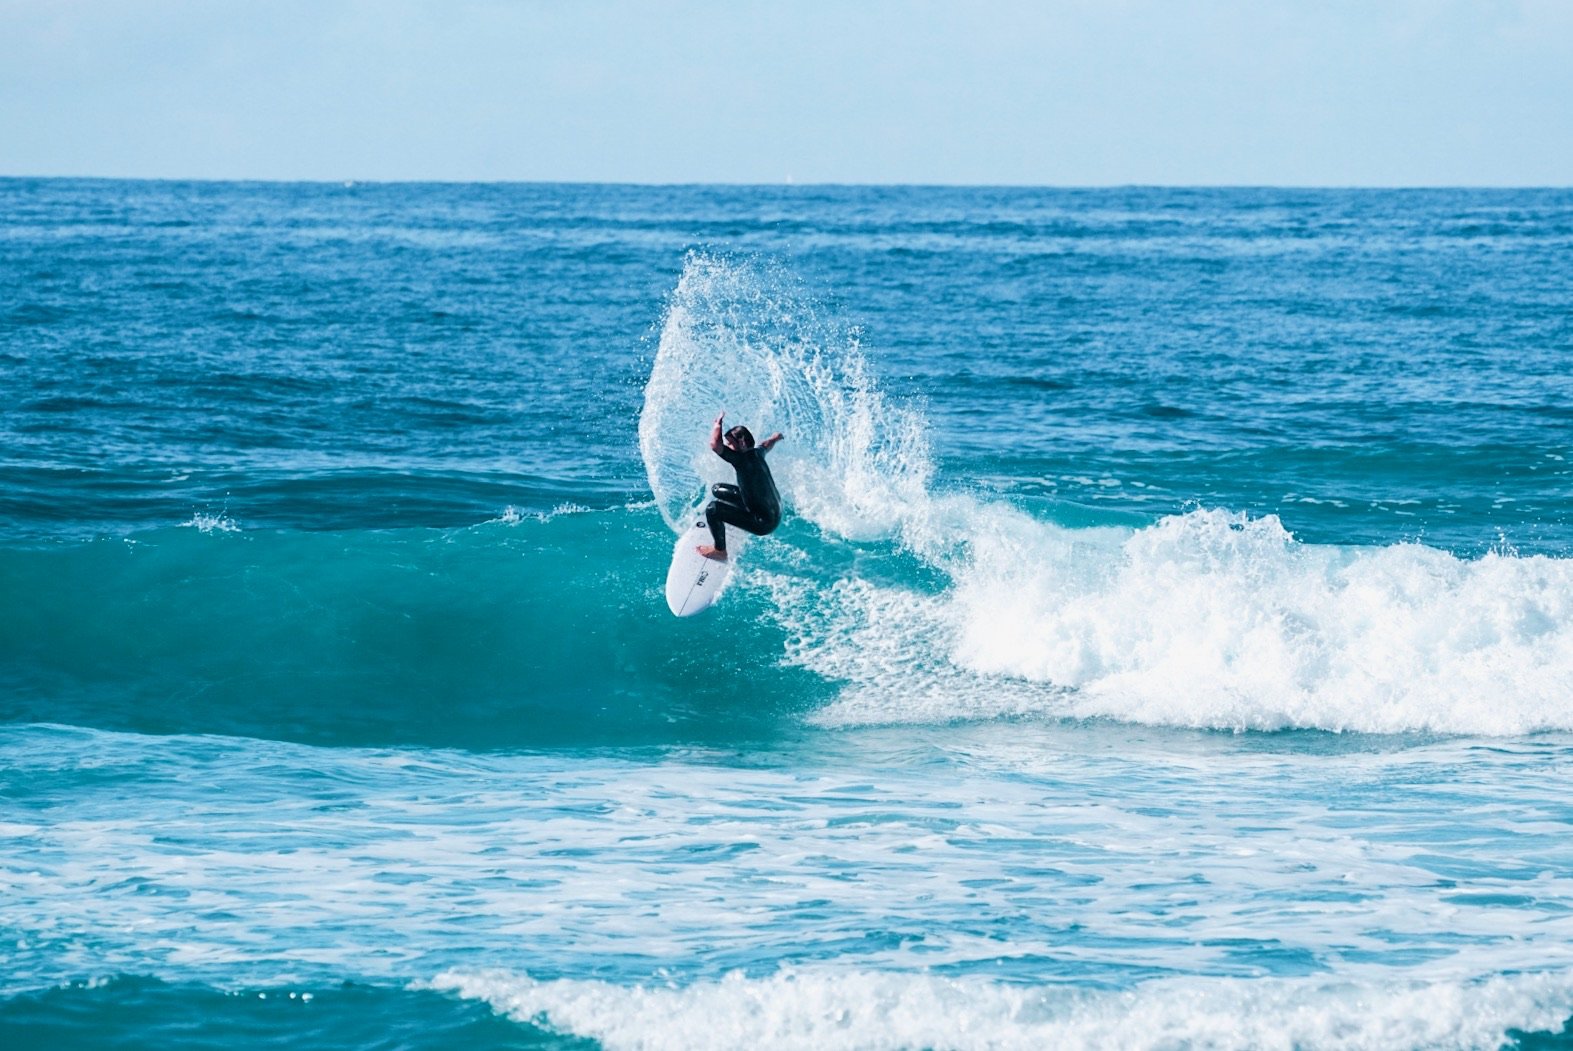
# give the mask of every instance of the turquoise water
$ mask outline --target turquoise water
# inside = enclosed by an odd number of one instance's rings
[[[1573,545],[1568,426],[1573,416],[1573,193],[1558,191],[1047,190],[250,184],[0,180],[0,869],[0,1026],[7,1047],[1566,1047],[1573,1013]],[[717,411],[788,438],[771,456],[789,512],[779,533],[745,546],[722,603],[694,621],[671,618],[660,593],[676,524],[718,466],[702,443]]]

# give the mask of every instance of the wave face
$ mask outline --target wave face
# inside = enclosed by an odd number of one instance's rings
[[[757,600],[738,595],[732,607],[743,623],[726,646],[700,648],[671,618],[656,618],[667,547],[658,517],[650,510],[572,511],[514,517],[465,529],[340,533],[245,532],[226,519],[112,539],[0,552],[0,662],[11,718],[160,733],[203,732],[336,744],[396,743],[489,748],[686,739],[719,740],[766,732],[773,720],[810,702],[817,685],[801,670],[757,665],[756,655],[780,652],[782,634],[757,617]],[[746,668],[750,688],[736,687]]]

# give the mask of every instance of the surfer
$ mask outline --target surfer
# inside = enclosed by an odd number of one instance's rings
[[[784,437],[777,432],[756,445],[752,434],[745,426],[737,425],[723,433],[724,412],[716,417],[709,440],[711,450],[732,466],[736,473],[737,485],[718,483],[712,486],[713,501],[705,508],[705,517],[712,535],[713,545],[701,545],[696,549],[704,557],[719,561],[727,560],[725,525],[730,524],[755,535],[767,535],[779,525],[781,513],[780,499],[764,454]]]

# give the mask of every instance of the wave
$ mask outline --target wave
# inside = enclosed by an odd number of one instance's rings
[[[786,661],[841,684],[837,699],[813,716],[823,726],[1007,717],[1112,718],[1153,725],[1232,730],[1304,729],[1509,735],[1573,727],[1573,561],[1501,551],[1471,561],[1417,543],[1364,547],[1301,544],[1278,521],[1204,508],[1143,527],[1069,528],[1004,502],[964,492],[936,492],[921,412],[886,399],[876,388],[854,332],[829,324],[793,280],[752,263],[691,256],[669,308],[646,396],[640,438],[652,487],[670,524],[681,518],[711,460],[701,443],[710,412],[718,404],[742,406],[764,427],[789,429],[796,440],[782,489],[795,515],[831,543],[892,544],[929,572],[909,571],[907,583],[868,575],[865,566],[814,565],[825,549],[776,555],[754,573],[786,640]]]
[[[524,514],[462,528],[299,532],[257,529],[214,512],[133,536],[0,549],[0,684],[7,718],[149,732],[206,732],[330,743],[494,747],[748,739],[818,728],[1009,718],[1090,719],[1212,730],[1515,735],[1573,727],[1573,560],[1499,550],[1468,559],[1416,543],[1368,546],[1301,543],[1276,520],[1205,508],[1140,525],[1087,525],[1087,510],[1023,504],[936,484],[923,412],[881,392],[853,331],[837,323],[788,276],[752,263],[693,254],[668,306],[638,428],[654,503]],[[781,530],[740,557],[729,595],[714,612],[690,624],[666,616],[660,590],[674,526],[723,464],[704,448],[710,420],[720,407],[756,427],[788,433],[772,458],[789,513]]]
[[[1553,1036],[1573,1012],[1573,985],[1564,974],[1538,974],[1470,980],[1353,982],[1330,979],[1166,979],[1119,991],[1014,985],[977,978],[947,978],[929,974],[789,970],[761,979],[734,973],[719,981],[694,985],[621,986],[594,980],[540,981],[503,972],[443,973],[428,987],[483,1001],[515,1020],[594,1040],[607,1049],[759,1047],[832,1049],[985,1048],[1262,1048],[1473,1048],[1502,1046],[1533,1033]]]
[[[1567,1047],[1573,1040],[1573,987],[1563,975],[1539,974],[1434,981],[1341,982],[1333,979],[1167,979],[1120,991],[1035,986],[900,972],[787,970],[754,979],[737,972],[707,983],[627,985],[595,980],[540,980],[504,971],[448,972],[404,988],[356,983],[226,988],[132,976],[91,980],[0,998],[0,1023],[18,1047],[97,1046],[111,1030],[138,1046],[184,1047],[261,1046],[365,1047],[395,1040],[402,1047],[502,1046],[627,1049],[751,1047],[837,1049],[1103,1048],[1396,1048]]]
[[[723,605],[694,623],[668,617],[660,592],[671,538],[653,507],[519,513],[463,529],[309,533],[252,530],[218,515],[128,537],[0,550],[0,708],[6,718],[158,733],[214,733],[335,744],[419,744],[478,748],[759,739],[807,725],[829,728],[1007,718],[1094,719],[1197,729],[1513,735],[1573,727],[1573,561],[1500,552],[1469,560],[1414,543],[1372,548],[1300,544],[1274,519],[1200,510],[1143,527],[1066,527],[1006,504],[942,493],[887,509],[892,535],[862,540],[872,516],[826,502],[746,552]]]

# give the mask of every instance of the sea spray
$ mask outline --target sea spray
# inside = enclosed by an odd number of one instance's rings
[[[762,436],[779,429],[787,437],[770,458],[785,499],[795,513],[842,536],[876,538],[898,526],[901,505],[924,497],[931,472],[927,438],[920,413],[890,402],[874,383],[855,333],[826,316],[795,280],[779,268],[698,252],[690,254],[668,304],[639,419],[639,441],[651,490],[668,524],[679,532],[700,500],[704,483],[731,480],[729,470],[705,444],[713,418],[722,411]]]

